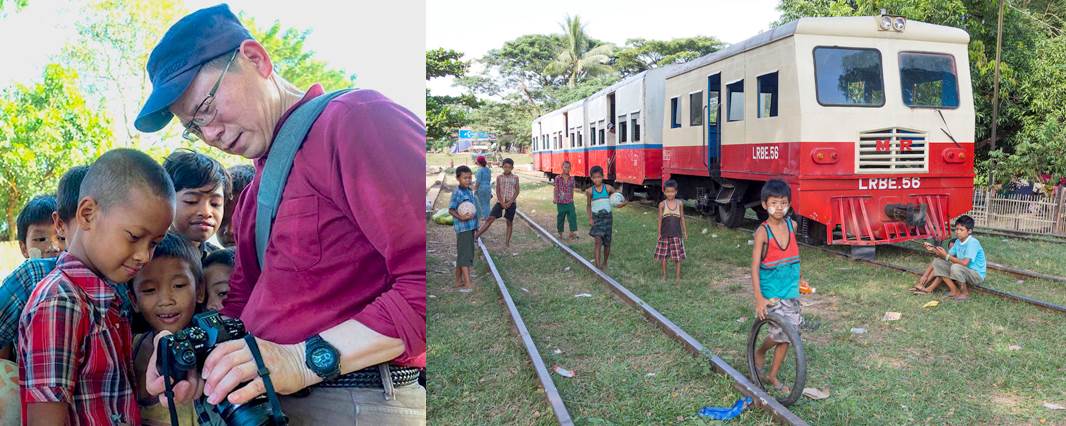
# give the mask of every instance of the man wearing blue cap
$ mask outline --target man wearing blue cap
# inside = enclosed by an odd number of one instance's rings
[[[413,231],[424,226],[418,169],[425,163],[425,127],[413,114],[378,93],[367,90],[350,91],[328,100],[296,149],[287,178],[281,178],[280,202],[273,206],[273,220],[258,221],[275,177],[280,152],[290,138],[286,121],[301,122],[317,96],[328,96],[317,83],[304,92],[275,73],[268,51],[255,41],[225,4],[193,12],[173,25],[155,47],[146,66],[154,88],[134,124],[140,131],[153,132],[164,128],[175,115],[185,128],[184,137],[254,161],[257,175],[238,199],[232,220],[237,240],[237,261],[222,314],[240,318],[254,336],[274,389],[281,395],[281,408],[294,424],[423,424],[425,420],[425,389],[417,383],[418,372],[425,367],[425,233]],[[244,403],[267,391],[253,352],[242,339],[219,344],[205,360],[202,372],[193,372],[175,387],[174,399],[181,404],[197,397],[201,383],[208,403]],[[148,375],[149,392],[160,395],[165,388],[151,360]],[[257,230],[257,221],[271,223]]]

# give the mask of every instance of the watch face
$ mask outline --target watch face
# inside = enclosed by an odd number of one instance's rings
[[[330,368],[336,361],[334,354],[327,348],[316,348],[311,354],[311,361],[316,367],[323,368]]]

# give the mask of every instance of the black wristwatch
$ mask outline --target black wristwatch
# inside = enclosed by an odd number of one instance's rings
[[[337,349],[318,335],[315,335],[305,341],[305,363],[313,372],[325,381],[332,380],[340,375],[339,362],[339,353]]]

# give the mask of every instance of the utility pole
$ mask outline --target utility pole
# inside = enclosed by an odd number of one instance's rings
[[[994,70],[994,87],[992,105],[991,142],[991,151],[996,149],[999,95],[1000,71],[1000,65],[1002,38],[1003,19],[1006,0],[999,0],[999,6],[997,22],[997,29],[996,46]]]

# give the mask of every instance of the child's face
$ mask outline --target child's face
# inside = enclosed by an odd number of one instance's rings
[[[206,286],[207,298],[206,296],[207,304],[206,305],[207,309],[220,311],[229,289],[229,280],[233,268],[227,265],[220,263],[213,263],[204,270],[204,275]]]
[[[80,201],[76,217],[79,233],[72,248],[78,251],[76,255],[100,275],[114,282],[128,282],[151,260],[152,250],[164,236],[172,221],[174,214],[174,204],[139,187],[130,188],[125,202],[118,203],[105,210],[90,197],[85,197]]]
[[[472,178],[472,174],[470,173],[464,173],[466,172],[462,173],[458,176],[459,185],[462,187],[469,187],[471,184]]]
[[[571,165],[568,163],[564,163],[562,166],[562,170],[564,174],[569,174],[571,169]],[[506,164],[505,166],[505,170],[509,170],[507,169],[506,168]]]
[[[677,194],[677,189],[672,187],[668,187],[663,190],[663,192],[667,199],[671,200],[675,199],[675,198]]]
[[[594,184],[598,186],[602,184],[603,180],[603,175],[600,173],[596,173],[591,175],[591,178]]]
[[[956,224],[954,228],[956,238],[960,240],[964,240],[971,234],[971,230],[960,224]]]
[[[133,286],[136,302],[136,309],[156,331],[164,330],[175,333],[183,328],[192,320],[197,302],[202,300],[202,294],[198,294],[194,276],[187,262],[183,259],[171,257],[163,257],[152,260],[134,277]]]
[[[767,200],[762,202],[762,206],[768,213],[772,217],[778,220],[783,219],[788,212],[790,205],[790,201],[788,197],[769,197]]]
[[[506,163],[502,163],[502,168],[505,174],[510,174],[513,168],[513,164]]]
[[[24,239],[19,242],[22,253],[25,258],[36,257],[41,257],[45,258],[58,256],[61,249],[58,245],[57,238],[54,225],[50,222],[42,222],[29,225]]]
[[[209,184],[199,188],[190,188],[180,191],[176,194],[177,202],[173,225],[174,230],[191,241],[201,243],[211,238],[216,232],[223,217],[224,199],[224,189],[222,185],[217,185],[213,187]]]
[[[224,204],[223,215],[217,232],[219,242],[223,244],[223,246],[227,247],[235,245],[235,240],[233,236],[232,221],[232,217],[234,214],[235,207],[238,194],[234,194],[230,200],[227,200]]]

